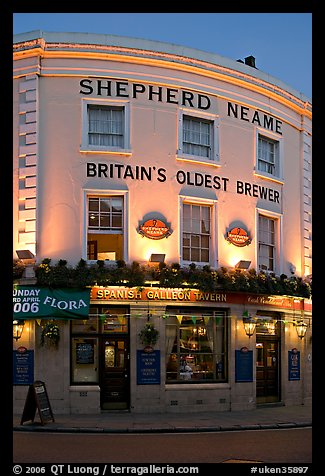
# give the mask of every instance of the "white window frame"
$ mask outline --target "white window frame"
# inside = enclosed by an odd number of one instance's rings
[[[130,141],[130,100],[118,100],[110,99],[108,100],[92,98],[82,98],[81,101],[82,126],[80,152],[89,153],[93,153],[125,155],[129,156],[132,155]],[[88,117],[88,105],[93,105],[107,107],[113,106],[116,107],[120,107],[124,109],[124,147],[122,148],[111,146],[90,145],[88,142],[88,132],[89,128]]]
[[[104,190],[106,191],[95,189],[83,189],[83,215],[81,235],[82,237],[82,254],[83,258],[87,263],[91,264],[95,264],[98,260],[87,260],[87,249],[88,221],[88,199],[90,196],[103,197],[107,196],[112,197],[114,196],[123,197],[123,259],[126,263],[129,258],[129,242],[128,238],[129,234],[129,218],[128,214],[129,206],[129,195],[128,191],[124,190]],[[117,263],[113,260],[108,263]]]
[[[200,163],[208,165],[220,166],[219,143],[219,129],[220,121],[219,116],[210,113],[195,111],[191,109],[180,108],[178,114],[178,140],[177,159],[180,160],[193,162]],[[183,120],[184,116],[189,116],[199,120],[201,119],[207,121],[211,122],[212,139],[211,148],[211,157],[209,158],[204,157],[197,155],[188,154],[183,151]]]
[[[283,178],[283,138],[274,133],[265,130],[261,128],[256,128],[255,154],[255,175],[264,178],[280,183],[283,183],[284,179]],[[258,155],[259,147],[259,137],[264,137],[265,139],[269,139],[270,141],[278,143],[278,156],[279,154],[278,160],[279,162],[277,174],[275,175],[259,169],[259,159]]]
[[[195,263],[198,267],[209,266],[213,269],[217,269],[217,252],[218,248],[217,243],[217,199],[207,199],[189,196],[179,196],[180,224],[179,249],[180,260],[180,264],[185,267],[189,266],[191,263]],[[188,261],[183,259],[183,205],[186,204],[201,206],[208,206],[211,208],[210,225],[210,232],[209,255],[210,262],[200,262]]]
[[[283,273],[283,259],[282,255],[283,245],[283,215],[278,213],[272,212],[271,211],[259,208],[256,208],[255,226],[256,246],[255,250],[256,254],[255,261],[257,265],[257,272],[262,271],[268,274],[272,274],[279,275]],[[269,270],[260,270],[259,263],[259,216],[261,215],[265,217],[276,221],[275,226],[276,227],[275,234],[275,266],[273,271]]]

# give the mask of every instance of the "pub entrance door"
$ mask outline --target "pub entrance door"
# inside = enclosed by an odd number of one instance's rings
[[[129,336],[124,336],[106,335],[101,337],[101,361],[100,384],[101,394],[100,392],[101,408],[104,410],[124,410],[129,409],[130,397],[129,358]]]
[[[279,346],[279,339],[275,336],[270,336],[256,335],[256,403],[271,403],[280,401],[280,379]]]

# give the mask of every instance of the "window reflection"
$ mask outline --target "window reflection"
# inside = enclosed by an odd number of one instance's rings
[[[94,383],[98,381],[98,338],[92,338],[74,337],[72,340],[72,381],[75,383]]]
[[[195,383],[201,381],[226,380],[226,356],[225,323],[226,320],[224,312],[211,312],[200,316],[195,315],[173,315],[169,318],[166,327],[166,382],[186,381]]]

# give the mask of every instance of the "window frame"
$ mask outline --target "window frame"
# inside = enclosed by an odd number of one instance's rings
[[[257,176],[278,182],[283,183],[283,139],[274,133],[269,132],[264,130],[265,129],[256,128],[255,158],[255,162],[254,171]],[[278,165],[278,171],[275,165],[275,173],[271,173],[264,171],[259,168],[259,163],[262,159],[259,158],[259,139],[262,138],[277,145]],[[269,162],[263,161],[267,164]]]
[[[81,386],[85,385],[94,386],[98,386],[100,377],[99,372],[99,346],[100,346],[98,333],[96,334],[90,334],[84,333],[76,334],[72,334],[72,328],[70,324],[70,381],[71,385],[76,385]],[[96,377],[94,380],[83,379],[77,379],[74,374],[78,369],[74,354],[75,346],[78,340],[88,341],[92,340],[95,344],[94,355],[94,361],[91,363],[85,365],[93,367],[92,371],[95,373]],[[87,367],[81,367],[80,370],[87,370]]]
[[[110,100],[91,98],[81,98],[81,105],[82,123],[80,152],[89,153],[94,153],[113,154],[130,156],[132,154],[130,142],[130,100],[120,100],[108,99]],[[88,106],[117,107],[123,108],[124,114],[124,123],[123,127],[124,131],[123,137],[124,137],[124,147],[93,145],[89,144],[88,133],[89,133],[88,110]]]
[[[268,274],[273,274],[280,275],[283,271],[283,260],[281,251],[283,246],[282,225],[282,215],[277,213],[262,209],[256,208],[256,229],[255,236],[257,237],[256,242],[256,257],[257,269],[261,272]],[[261,269],[259,247],[260,249],[260,240],[259,217],[262,216],[270,220],[274,221],[275,228],[274,235],[275,240],[274,249],[274,270],[266,269]]]
[[[180,264],[186,267],[190,265],[191,263],[195,263],[198,267],[209,266],[213,268],[217,268],[217,254],[218,248],[216,240],[217,240],[217,199],[208,199],[186,196],[180,196],[180,231],[179,244]],[[204,206],[210,208],[210,224],[209,247],[209,262],[198,262],[191,260],[184,260],[183,255],[183,240],[184,228],[183,230],[184,222],[184,205]]]
[[[219,116],[211,113],[195,111],[183,108],[180,108],[178,114],[178,138],[177,159],[180,160],[200,163],[208,165],[220,166],[219,143],[219,130],[220,120]],[[198,155],[184,153],[183,147],[184,144],[183,137],[184,117],[186,116],[192,118],[195,120],[210,123],[210,128],[212,136],[210,145],[211,151],[211,157],[205,157]]]
[[[98,260],[89,260],[87,255],[88,233],[88,216],[89,210],[88,208],[89,198],[93,197],[100,198],[108,197],[112,198],[117,197],[122,197],[123,201],[122,235],[123,237],[123,260],[127,262],[128,260],[129,249],[128,226],[128,211],[129,207],[128,202],[129,195],[127,190],[104,190],[106,191],[95,189],[84,189],[83,192],[84,196],[83,201],[83,217],[82,240],[82,257],[86,260],[88,264],[95,264]],[[115,264],[117,260],[109,260],[108,263]],[[100,234],[115,234],[112,232],[108,231],[105,233],[101,232]]]
[[[122,337],[130,338],[130,320],[129,322],[130,308],[128,305],[124,306],[118,306],[101,304],[91,304],[88,318],[92,320],[92,324],[96,325],[92,328],[85,329],[89,322],[90,321],[80,324],[81,328],[74,329],[75,324],[79,326],[80,323],[71,319],[70,326],[70,384],[74,386],[98,386],[100,379],[101,343],[103,339]],[[93,380],[81,380],[75,379],[74,374],[77,363],[74,356],[75,344],[78,340],[92,340],[96,342],[96,349],[94,352],[94,363],[85,365],[93,365],[97,378]],[[119,316],[119,315],[124,316],[125,324],[120,324],[121,327],[127,328],[123,330],[115,329],[105,329],[105,322],[101,318],[102,314],[107,314],[107,316],[115,318]],[[125,312],[120,313],[121,310]],[[82,370],[86,369],[85,366]]]
[[[179,309],[169,305],[166,309],[166,315],[170,316],[166,321],[166,330],[165,353],[166,354],[164,375],[165,374],[165,385],[189,384],[193,385],[212,384],[219,383],[223,384],[229,382],[229,371],[228,326],[228,314],[229,310],[226,308],[200,308],[199,313],[197,308]],[[213,340],[213,351],[208,353],[193,350],[182,352],[181,347],[181,330],[187,328],[197,328],[197,324],[193,322],[193,326],[184,326],[178,319],[177,315],[188,318],[202,318],[209,316],[210,319],[214,319],[214,326],[212,330]],[[224,362],[222,370],[223,376],[218,377],[220,370],[216,367],[213,371],[214,378],[188,378],[182,373],[181,362],[186,356],[186,354],[192,354],[192,357],[198,356],[211,355],[214,364]],[[168,352],[167,345],[167,326],[176,327],[176,332],[172,348]],[[222,320],[221,349],[218,349],[217,323],[216,321],[219,316]],[[177,368],[172,370],[168,369],[171,355],[176,355],[177,363]],[[167,372],[172,373],[178,373],[176,378],[167,379]],[[206,323],[200,323],[199,327],[208,327],[210,320]],[[177,352],[173,351],[175,343],[177,343]],[[176,322],[168,323],[172,317]],[[217,359],[221,356],[221,360]]]

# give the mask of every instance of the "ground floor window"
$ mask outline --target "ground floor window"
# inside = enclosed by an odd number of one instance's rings
[[[76,320],[71,322],[71,384],[97,384],[101,382],[102,378],[101,371],[109,360],[108,352],[111,351],[106,341],[112,337],[111,340],[115,342],[115,336],[128,336],[129,328],[129,307],[99,306],[95,306],[91,305],[88,320]],[[118,348],[115,354],[119,355]]]
[[[72,340],[72,379],[73,383],[81,383],[85,384],[90,383],[98,383],[98,338],[88,337],[74,337]]]
[[[227,314],[225,310],[215,310],[199,308],[187,309],[186,310],[171,307],[167,307],[166,315],[170,316],[166,319],[166,383],[173,383],[183,382],[190,383],[197,383],[217,381],[227,381],[227,329],[226,320]]]

